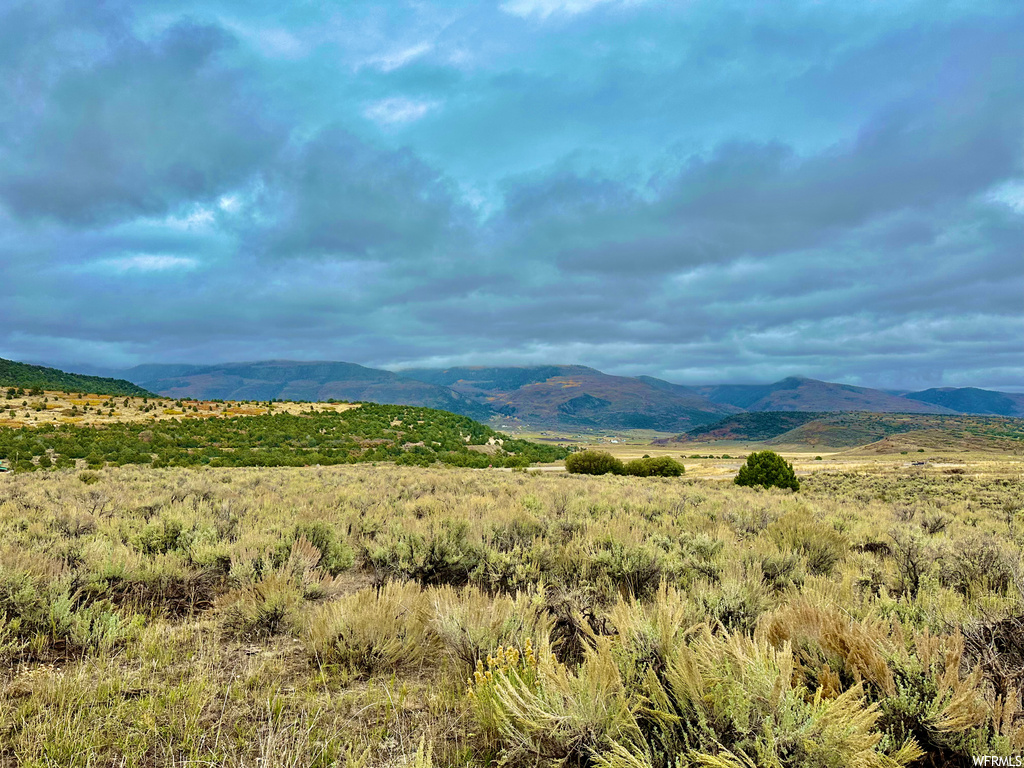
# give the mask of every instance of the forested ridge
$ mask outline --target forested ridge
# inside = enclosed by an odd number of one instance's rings
[[[436,462],[467,467],[522,467],[534,462],[556,461],[566,455],[565,449],[509,438],[470,418],[432,409],[367,403],[343,412],[286,413],[222,418],[124,422],[95,426],[46,424],[35,428],[0,428],[0,457],[17,470],[75,466],[77,459],[84,459],[89,466],[149,464],[155,467],[178,466],[307,466],[379,461],[426,465]]]
[[[37,388],[47,390],[71,391],[104,395],[131,396],[153,396],[150,392],[126,380],[76,374],[49,367],[32,365],[0,358],[0,386],[27,389]]]

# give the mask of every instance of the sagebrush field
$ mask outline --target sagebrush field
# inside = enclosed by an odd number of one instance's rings
[[[973,755],[1009,755],[1024,749],[1021,695],[1024,673],[1022,464],[1009,460],[951,469],[892,465],[804,473],[800,493],[742,488],[716,479],[605,477],[365,464],[314,468],[157,468],[131,466],[0,475],[0,746],[0,764],[34,766],[616,766],[877,766],[954,764]]]

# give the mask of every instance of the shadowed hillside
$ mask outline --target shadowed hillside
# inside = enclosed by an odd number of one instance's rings
[[[732,440],[741,441],[762,441],[777,437],[808,422],[822,418],[825,414],[813,412],[756,412],[737,414],[717,422],[692,429],[683,435],[671,439],[679,442],[692,441]]]
[[[967,415],[896,414],[860,412],[820,413],[762,412],[735,415],[715,423],[699,427],[672,438],[654,441],[659,445],[729,441],[740,442],[763,442],[768,445],[831,448],[849,448],[868,445],[897,436],[922,432],[923,447],[938,447],[985,450],[1024,450],[1024,419]],[[915,439],[911,436],[903,440],[884,444],[904,448]]]
[[[695,388],[698,392],[714,402],[729,404],[751,411],[862,411],[901,413],[954,413],[955,410],[932,403],[912,400],[874,389],[827,382],[801,377],[791,377],[769,385],[724,385]]]
[[[457,392],[485,403],[501,414],[529,424],[575,428],[606,429],[641,429],[673,431],[716,420],[723,414],[737,411],[736,407],[714,403],[687,388],[654,379],[612,376],[585,366],[535,366],[537,367],[455,368],[440,370],[419,369],[403,371],[403,375],[450,388]]]
[[[421,406],[444,410],[480,419],[487,419],[493,414],[489,408],[446,388],[404,377],[391,372],[343,362],[264,361],[251,363],[234,363],[206,366],[165,365],[145,365],[125,371],[125,375],[148,389],[169,397],[186,397],[199,399],[325,401],[330,399]]]
[[[1024,394],[1007,393],[980,389],[971,387],[963,388],[935,388],[903,395],[904,398],[941,406],[962,413],[996,415],[1017,417],[1024,416]]]
[[[44,390],[77,391],[103,395],[134,396],[146,396],[152,393],[126,380],[69,373],[55,368],[26,364],[0,358],[0,387],[8,388],[13,387],[26,389],[39,388]]]

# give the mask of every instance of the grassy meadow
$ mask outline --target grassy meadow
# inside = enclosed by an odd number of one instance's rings
[[[1022,465],[1016,460],[909,467],[891,459],[852,465],[808,461],[800,493],[739,488],[689,460],[684,478],[582,477],[556,473],[361,464],[328,467],[67,469],[0,475],[0,766],[616,766],[953,766],[971,755],[1017,755],[1024,746],[1021,698],[1024,670]]]
[[[270,414],[339,413],[359,406],[349,403],[317,403],[242,401],[209,401],[186,398],[150,397],[127,395],[103,395],[53,390],[30,390],[0,385],[0,427],[12,428],[67,425],[88,426],[108,426],[113,424],[253,416]]]

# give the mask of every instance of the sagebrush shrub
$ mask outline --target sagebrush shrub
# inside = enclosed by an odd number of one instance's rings
[[[438,649],[437,639],[429,630],[428,608],[423,590],[414,583],[389,582],[378,589],[366,589],[314,608],[307,616],[304,637],[307,649],[318,663],[342,665],[365,677],[383,673],[407,672],[417,668]]]

